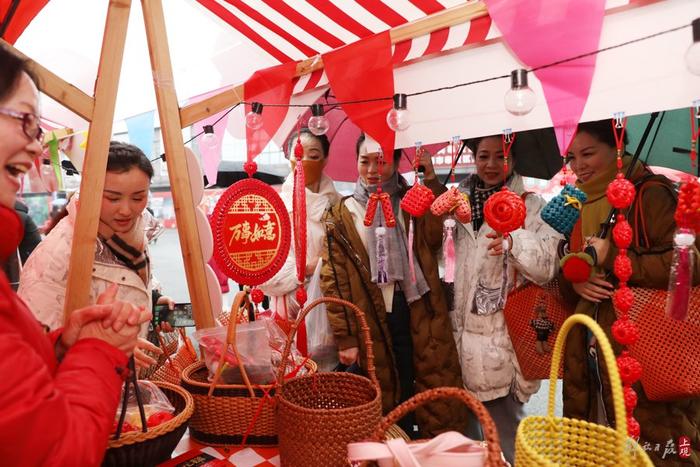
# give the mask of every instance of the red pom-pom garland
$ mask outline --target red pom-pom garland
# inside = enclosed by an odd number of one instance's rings
[[[613,130],[617,147],[617,164],[618,172],[615,179],[610,183],[606,191],[607,198],[610,204],[618,210],[612,234],[612,238],[618,250],[618,254],[614,260],[613,271],[619,282],[619,287],[613,297],[613,303],[619,312],[619,319],[614,322],[611,330],[614,339],[623,346],[634,345],[639,339],[639,330],[629,318],[629,312],[634,302],[634,294],[627,284],[631,277],[633,272],[631,259],[627,256],[627,250],[633,241],[633,231],[622,210],[627,209],[634,201],[636,194],[634,184],[625,178],[621,171],[623,164],[622,158],[624,135],[626,127],[626,118],[621,115],[616,115],[612,122]],[[625,405],[627,412],[627,430],[630,437],[637,439],[640,433],[640,426],[632,413],[637,403],[637,396],[631,385],[640,379],[642,372],[642,365],[624,349],[622,353],[617,359],[617,364],[624,390]]]

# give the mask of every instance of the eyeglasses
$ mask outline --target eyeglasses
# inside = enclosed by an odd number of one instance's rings
[[[0,108],[0,113],[22,121],[22,128],[25,135],[31,139],[35,139],[41,143],[42,143],[43,130],[40,126],[40,122],[39,117],[32,113],[20,112],[6,108]]]

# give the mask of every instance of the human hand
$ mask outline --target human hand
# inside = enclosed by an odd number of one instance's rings
[[[599,303],[603,300],[610,299],[613,295],[613,285],[610,283],[604,280],[605,275],[600,273],[591,277],[588,281],[581,283],[572,283],[573,288],[578,295],[587,300],[595,303]]]
[[[486,234],[486,237],[493,240],[487,245],[487,250],[489,250],[489,256],[501,256],[504,250],[504,237],[494,232]],[[508,241],[508,250],[512,249],[513,242],[512,238],[509,234],[505,239]]]
[[[163,295],[157,300],[156,305],[167,305],[170,311],[174,310],[175,304],[174,300],[168,296]],[[174,330],[169,322],[163,321],[155,328],[156,332],[171,332]]]
[[[357,361],[358,361],[359,351],[358,347],[353,347],[347,349],[341,350],[338,352],[340,364],[341,363],[344,365],[349,366]]]
[[[124,352],[129,357],[133,352],[141,325],[151,319],[151,313],[140,307],[134,307],[133,305],[123,302],[117,301],[110,304],[100,305],[111,308],[110,315],[101,322],[95,320],[84,325],[81,329],[78,336],[78,340],[86,338],[94,338],[102,340]]]
[[[148,368],[157,363],[157,360],[146,353],[149,352],[159,355],[163,355],[163,351],[161,348],[142,338],[138,338],[133,351],[136,368]]]
[[[435,172],[432,160],[432,155],[428,150],[422,149],[418,152],[419,156],[417,164],[424,167],[424,180],[432,180],[436,178],[436,172]]]

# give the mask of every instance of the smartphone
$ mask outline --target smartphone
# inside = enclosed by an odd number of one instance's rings
[[[167,304],[160,305],[156,305],[153,311],[153,323],[157,326],[164,322],[168,322],[173,327],[189,327],[196,326],[192,314],[192,307],[191,303],[176,303],[174,309],[170,310]]]

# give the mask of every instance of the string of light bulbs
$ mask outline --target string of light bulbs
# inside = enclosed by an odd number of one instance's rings
[[[528,73],[559,65],[675,32],[686,28],[691,27],[693,40],[685,55],[686,66],[691,73],[700,76],[700,17],[691,23],[650,34],[624,42],[529,69],[517,69],[507,74],[409,93],[398,93],[390,97],[383,97],[335,102],[333,106],[339,106],[393,100],[392,109],[386,114],[387,125],[394,131],[405,131],[410,125],[410,115],[407,104],[408,98],[416,96],[464,87],[492,81],[510,78],[511,85],[504,97],[505,108],[513,115],[520,116],[528,114],[534,107],[536,103],[536,96],[533,90],[528,86]],[[263,124],[262,112],[265,106],[272,107],[310,107],[312,115],[308,122],[308,128],[313,134],[320,135],[325,134],[330,127],[323,104],[264,104],[260,102],[244,102],[240,103],[251,105],[251,111],[247,113],[245,118],[247,127],[253,130],[261,128]]]
[[[675,32],[690,27],[692,28],[692,42],[685,54],[686,66],[691,73],[700,76],[700,18],[696,18],[691,23],[650,34],[606,47],[590,52],[570,57],[529,69],[516,69],[510,73],[466,82],[409,93],[397,93],[390,97],[385,97],[340,101],[331,104],[329,110],[348,105],[391,100],[393,104],[392,109],[387,114],[387,125],[394,131],[405,131],[410,125],[410,114],[407,103],[409,97],[444,91],[510,78],[511,84],[504,97],[505,108],[513,115],[520,116],[528,114],[536,105],[536,95],[528,83],[528,73],[559,65]],[[312,115],[306,124],[310,132],[316,135],[324,135],[330,127],[324,104],[266,104],[259,102],[240,101],[225,112],[213,124],[203,126],[203,130],[183,143],[189,143],[201,136],[212,145],[217,143],[213,127],[232,111],[242,104],[251,106],[251,110],[245,116],[246,127],[252,130],[259,130],[263,125],[264,121],[262,116],[264,107],[309,108]],[[151,160],[165,159],[165,153]]]

